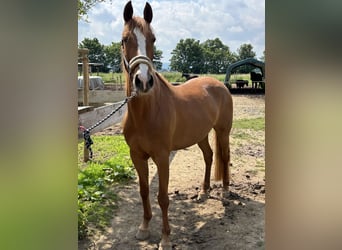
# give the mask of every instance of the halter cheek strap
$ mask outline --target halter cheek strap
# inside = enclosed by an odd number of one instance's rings
[[[122,56],[124,63],[126,69],[129,74],[130,74],[130,68],[129,63],[126,58],[122,50]]]

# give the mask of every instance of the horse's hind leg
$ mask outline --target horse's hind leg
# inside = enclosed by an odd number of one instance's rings
[[[149,236],[150,235],[148,225],[152,217],[152,213],[151,208],[149,197],[149,182],[148,165],[147,160],[140,157],[136,154],[132,152],[131,153],[131,157],[134,165],[137,171],[139,177],[140,193],[143,205],[144,212],[143,216],[143,220],[139,227],[139,229],[137,233],[136,234],[136,238],[139,240],[146,240]]]
[[[229,169],[230,159],[230,151],[229,140],[229,136],[227,136],[227,140],[224,140],[222,147],[222,154],[223,160],[225,164],[225,166],[223,176],[226,178],[223,178],[223,186],[224,190],[228,191],[228,187],[230,183],[230,173]]]
[[[222,179],[224,192],[228,195],[229,195],[228,188],[229,190],[229,184],[230,174],[229,169],[230,159],[230,155],[229,134],[229,130],[222,131],[218,130],[216,130],[216,140],[218,141],[219,147],[219,152],[221,160],[223,165],[222,171]]]
[[[201,199],[207,195],[210,187],[210,179],[211,169],[213,158],[213,152],[210,146],[208,139],[208,134],[203,140],[198,143],[198,145],[202,151],[205,163],[205,171],[204,180],[202,185],[202,189],[200,193],[199,199]]]

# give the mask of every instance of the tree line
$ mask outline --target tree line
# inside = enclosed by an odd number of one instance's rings
[[[219,38],[209,39],[202,43],[198,40],[191,38],[181,39],[176,46],[176,47],[171,53],[170,66],[171,70],[182,72],[186,72],[198,74],[221,74],[225,73],[229,65],[240,60],[248,58],[255,58],[256,54],[253,50],[253,46],[250,44],[243,44],[238,48],[237,52],[232,52],[228,46],[224,44]],[[250,71],[247,67],[243,67],[238,71],[245,73]],[[264,60],[264,57],[259,60]]]
[[[198,74],[205,74],[209,73],[214,74],[220,74],[225,73],[228,66],[237,61],[252,57],[255,58],[256,54],[253,50],[253,46],[250,44],[243,44],[238,48],[237,52],[230,51],[229,46],[223,44],[219,38],[209,39],[202,43],[198,40],[191,38],[185,38],[187,39],[182,39],[177,43],[176,47],[171,53],[170,66],[169,70],[174,71]],[[121,42],[113,42],[109,45],[102,45],[97,38],[86,38],[81,42],[79,44],[79,48],[89,48],[89,61],[93,63],[104,63],[100,70],[100,71],[105,72],[113,71],[114,72],[121,72]],[[153,60],[156,70],[162,70],[162,51],[153,46],[155,51]],[[245,73],[251,71],[245,67],[239,69],[240,73]],[[264,55],[259,59],[264,61],[265,51]]]

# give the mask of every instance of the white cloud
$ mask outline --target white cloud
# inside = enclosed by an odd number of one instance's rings
[[[193,38],[203,42],[208,39],[220,38],[222,42],[229,46],[234,53],[240,45],[244,43],[251,43],[258,57],[262,56],[265,48],[265,5],[264,1],[256,0],[219,0],[215,1],[207,0],[192,0],[182,1],[178,0],[174,1],[170,0],[151,0],[150,3],[153,9],[153,18],[152,23],[157,39],[156,44],[157,48],[163,51],[163,61],[168,62],[171,56],[171,52],[176,46],[180,39]],[[96,5],[88,15],[89,23],[79,22],[79,31],[78,38],[80,43],[86,37],[97,37],[101,43],[106,44],[120,41],[123,24],[123,10],[125,2],[117,0],[111,0],[111,2],[107,2]],[[134,15],[142,15],[146,0],[133,0]]]
[[[243,28],[240,26],[232,26],[227,29],[229,32],[235,33],[238,33],[243,32]]]

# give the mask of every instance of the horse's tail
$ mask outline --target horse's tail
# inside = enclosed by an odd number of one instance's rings
[[[229,168],[229,162],[226,163],[226,171],[225,169],[224,158],[224,154],[230,153],[228,152],[223,152],[223,149],[220,142],[220,139],[222,140],[223,139],[218,136],[217,132],[215,132],[215,174],[215,180],[218,181],[223,180],[224,175],[226,175],[228,179],[226,180],[229,180],[229,171],[228,166]]]

